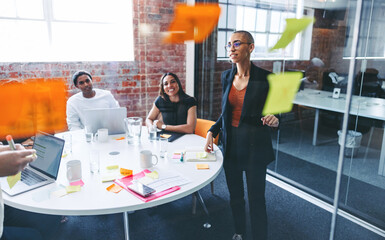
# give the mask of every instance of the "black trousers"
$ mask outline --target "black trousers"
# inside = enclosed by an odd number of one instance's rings
[[[245,197],[243,176],[243,172],[245,172],[250,214],[250,219],[252,234],[252,239],[257,240],[267,239],[267,217],[265,196],[266,176],[266,167],[262,164],[257,164],[241,165],[237,160],[240,156],[244,156],[245,153],[239,153],[240,148],[234,146],[239,145],[235,142],[238,137],[234,137],[236,134],[236,128],[232,127],[232,136],[228,150],[228,153],[225,159],[224,167],[226,180],[230,195],[230,203],[234,220],[236,233],[241,234],[245,234],[246,220]]]

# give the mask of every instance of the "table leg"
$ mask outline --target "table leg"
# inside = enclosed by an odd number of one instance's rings
[[[209,222],[209,218],[210,218],[208,210],[204,202],[202,197],[199,192],[200,191],[195,192],[194,194],[203,208],[203,209],[207,216],[207,222],[203,224],[204,228],[210,228],[211,226],[211,224]]]
[[[125,236],[125,240],[129,240],[129,223],[128,216],[128,212],[123,212],[124,228]]]
[[[319,115],[319,109],[316,109],[315,116],[314,125],[313,136],[313,140],[312,145],[315,146],[317,145],[317,137],[318,131]]]
[[[379,162],[379,166],[378,173],[380,175],[385,176],[385,163],[384,165],[385,161],[385,123],[384,121],[383,126],[384,129],[383,136],[381,150],[380,158]]]

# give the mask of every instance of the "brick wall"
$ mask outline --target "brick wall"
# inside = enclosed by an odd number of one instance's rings
[[[161,44],[161,32],[166,31],[173,17],[173,12],[174,6],[177,0],[133,0],[133,15],[134,41],[135,61],[131,62],[76,62],[54,63],[0,63],[0,81],[10,79],[20,79],[50,77],[65,77],[67,80],[69,96],[79,91],[72,84],[71,77],[74,72],[80,69],[84,69],[90,71],[93,76],[94,87],[110,90],[119,102],[121,106],[127,107],[128,112],[128,116],[140,116],[145,118],[152,106],[153,102],[158,95],[159,91],[159,81],[161,76],[164,72],[171,71],[178,75],[185,87],[185,56],[186,52],[184,44],[174,45],[165,45]],[[140,34],[139,27],[144,24],[148,24],[152,30],[144,34]]]

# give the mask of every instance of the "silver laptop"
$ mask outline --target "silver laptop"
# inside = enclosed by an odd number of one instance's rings
[[[96,133],[98,129],[104,128],[108,129],[109,134],[120,134],[125,133],[124,120],[127,116],[127,110],[124,106],[119,108],[106,108],[90,109],[84,110],[85,121],[85,125],[88,131],[91,131],[92,133]]]
[[[55,182],[57,178],[61,159],[65,141],[64,140],[51,135],[39,132],[35,137],[33,148],[36,150],[37,157],[35,161],[31,162],[21,173],[21,181],[18,181],[11,189],[7,181],[7,177],[1,177],[0,180],[2,190],[8,194],[8,195],[13,196],[39,187]]]

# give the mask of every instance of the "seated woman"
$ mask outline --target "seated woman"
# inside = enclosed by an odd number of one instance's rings
[[[160,86],[160,94],[155,101],[153,106],[149,114],[146,119],[146,124],[148,128],[152,127],[154,124],[159,129],[175,132],[184,133],[194,133],[197,119],[196,113],[197,101],[192,97],[188,95],[183,91],[181,83],[179,79],[175,74],[168,72],[161,77]]]

